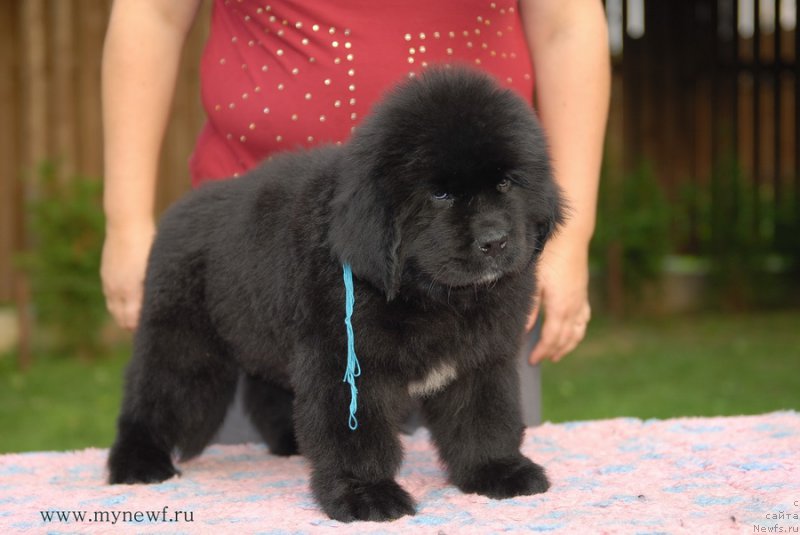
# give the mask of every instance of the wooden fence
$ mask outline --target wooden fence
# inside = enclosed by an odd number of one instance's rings
[[[794,22],[789,28],[782,16],[790,2],[796,12],[796,0],[605,0],[610,14],[615,8],[622,28],[622,53],[616,58],[612,110],[609,124],[608,153],[613,172],[634,168],[642,160],[648,161],[669,192],[687,182],[710,189],[713,171],[724,158],[735,158],[748,177],[753,196],[766,198],[770,203],[786,205],[800,218],[800,123],[798,47]],[[28,242],[24,221],[26,200],[36,191],[36,167],[44,161],[54,162],[62,178],[78,174],[100,178],[102,171],[102,146],[99,83],[102,46],[111,0],[7,0],[0,12],[0,214],[0,303],[11,301],[26,289],[14,280],[11,256]],[[198,61],[207,27],[208,13],[202,11],[186,45],[170,124],[162,156],[157,206],[161,209],[188,188],[187,160],[203,119],[199,102]],[[749,4],[756,16],[751,33],[742,32],[741,6]],[[753,221],[760,228],[776,224],[764,213]],[[773,7],[774,21],[764,25],[763,6]],[[633,16],[642,26],[631,33]],[[681,246],[690,253],[694,245],[691,240]]]
[[[755,234],[777,241],[789,221],[800,218],[800,89],[799,41],[796,30],[797,0],[636,0],[644,5],[642,34],[625,31],[621,64],[624,155],[625,167],[631,169],[643,161],[649,162],[672,199],[679,198],[681,186],[692,185],[695,193],[712,196],[712,212],[721,208],[723,194],[731,196],[723,202],[733,202],[748,218]],[[679,246],[686,252],[694,252],[706,221],[698,221],[696,213],[687,215],[695,218],[686,241]],[[630,28],[630,0],[623,0],[623,28]]]
[[[36,192],[37,170],[43,162],[53,162],[61,180],[77,175],[100,179],[102,172],[102,138],[99,82],[103,42],[112,0],[6,0],[0,13],[0,158],[0,304],[14,300],[15,295],[26,290],[14,276],[12,256],[25,247],[29,239],[24,223],[26,201]],[[198,78],[199,58],[207,29],[208,12],[201,12],[186,45],[173,108],[173,117],[167,133],[161,160],[158,205],[162,208],[188,188],[187,160],[203,120],[199,97]]]

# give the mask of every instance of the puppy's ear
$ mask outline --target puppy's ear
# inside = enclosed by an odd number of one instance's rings
[[[570,211],[563,193],[554,180],[550,179],[544,189],[541,200],[543,203],[542,212],[545,216],[536,222],[537,243],[536,248],[536,254],[540,254],[547,243],[565,222]]]
[[[369,177],[369,173],[360,173],[352,169],[340,178],[331,205],[332,217],[329,237],[333,252],[342,263],[349,263],[355,275],[365,279],[385,292],[388,301],[394,299],[399,291],[402,272],[401,249],[401,222],[396,209],[392,206],[388,195],[380,191],[379,182]]]

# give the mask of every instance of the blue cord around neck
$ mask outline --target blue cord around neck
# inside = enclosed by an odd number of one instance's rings
[[[355,351],[355,339],[351,320],[355,302],[352,272],[350,265],[345,263],[343,266],[343,274],[345,289],[345,305],[346,309],[345,322],[347,333],[347,365],[343,381],[349,383],[351,392],[351,399],[349,409],[349,420],[348,425],[351,430],[357,429],[358,423],[355,414],[357,410],[357,389],[355,383],[355,378],[361,376],[361,369]]]

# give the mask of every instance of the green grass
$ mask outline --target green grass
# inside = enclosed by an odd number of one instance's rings
[[[83,448],[88,446],[107,447],[112,442],[116,417],[121,399],[123,369],[127,358],[127,351],[119,350],[111,355],[88,363],[62,358],[38,358],[28,372],[22,373],[17,370],[11,355],[0,356],[0,449],[0,453],[36,450],[62,450]]]
[[[553,422],[625,416],[666,418],[675,416],[755,414],[782,409],[800,409],[800,311],[742,316],[700,315],[613,322],[601,319],[593,321],[584,344],[558,364],[545,364],[543,372],[544,418]],[[113,439],[114,425],[121,395],[122,375],[128,352],[122,348],[95,362],[87,363],[64,359],[40,358],[27,374],[18,372],[10,355],[0,357],[0,452],[77,449],[90,446],[107,447]]]
[[[676,316],[659,319],[642,319],[625,322],[594,321],[582,346],[558,364],[545,364],[543,371],[543,418],[552,422],[627,416],[653,418],[754,414],[783,409],[800,409],[800,311],[733,316],[713,315]]]

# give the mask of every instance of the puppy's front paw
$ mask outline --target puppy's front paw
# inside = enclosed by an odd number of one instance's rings
[[[393,480],[386,480],[375,482],[366,482],[348,478],[336,478],[328,481],[319,481],[315,489],[319,501],[323,509],[332,519],[347,522],[358,520],[379,521],[387,521],[396,519],[406,515],[415,515],[414,501],[408,493]]]
[[[464,492],[480,494],[495,499],[501,499],[524,495],[543,493],[549,488],[549,482],[543,468],[525,457],[494,460],[477,467],[455,484]]]

